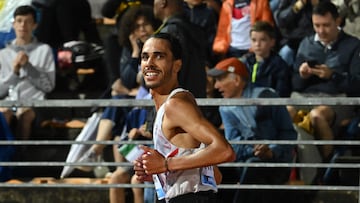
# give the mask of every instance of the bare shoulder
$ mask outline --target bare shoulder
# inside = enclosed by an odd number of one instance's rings
[[[170,111],[175,109],[178,110],[185,108],[189,108],[191,106],[196,106],[196,102],[194,97],[193,96],[190,92],[184,91],[185,92],[180,92],[174,95],[168,100],[166,101],[165,106],[165,107],[168,112],[168,110]]]

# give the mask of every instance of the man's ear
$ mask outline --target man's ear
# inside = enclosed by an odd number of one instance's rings
[[[343,19],[342,17],[337,17],[335,21],[336,21],[337,26],[340,27],[342,23]]]
[[[182,64],[182,60],[178,59],[179,60],[175,60],[174,63],[174,71],[179,72],[181,69]]]

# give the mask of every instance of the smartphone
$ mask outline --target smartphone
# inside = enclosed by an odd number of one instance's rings
[[[316,60],[308,60],[307,63],[310,68],[317,68],[315,66],[319,64]]]

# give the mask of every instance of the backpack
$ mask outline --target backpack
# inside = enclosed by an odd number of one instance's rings
[[[64,69],[72,67],[91,68],[93,68],[92,67],[96,61],[101,60],[104,53],[104,48],[94,43],[91,43],[83,41],[70,41],[65,43],[64,43],[62,48],[60,50],[59,49],[57,54],[58,62],[59,67]]]

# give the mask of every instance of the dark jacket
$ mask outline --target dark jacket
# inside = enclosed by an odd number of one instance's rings
[[[281,0],[279,5],[279,9],[275,13],[274,17],[281,33],[283,39],[281,43],[289,45],[293,49],[297,50],[299,44],[303,38],[310,35],[314,33],[313,29],[312,20],[312,7],[311,3],[306,4],[303,9],[301,9],[298,13],[294,12],[293,7],[297,0]]]
[[[191,22],[199,26],[204,30],[205,34],[207,50],[206,51],[206,56],[207,66],[212,67],[217,63],[216,58],[212,50],[212,45],[216,34],[217,28],[217,16],[214,10],[210,8],[204,3],[197,5],[192,8],[191,8],[185,3],[184,2],[184,7],[185,13]]]
[[[345,93],[348,96],[360,96],[360,70],[359,66],[360,62],[360,40],[341,31],[340,30],[338,40],[332,44],[331,49],[328,49],[319,42],[314,40],[314,35],[304,38],[299,47],[299,48],[294,65],[294,73],[292,82],[294,91],[309,93],[316,93],[339,94]],[[325,64],[336,72],[334,74],[330,79],[326,80],[313,76],[307,79],[301,78],[299,74],[299,68],[301,64],[308,60],[315,60],[320,64]]]
[[[276,53],[272,52],[270,56],[258,65],[256,76],[256,81],[253,83],[257,86],[262,87],[270,87],[274,89],[278,93],[280,97],[289,97],[292,90],[291,86],[291,82],[292,70],[282,58]],[[249,72],[250,77],[252,74],[254,65],[256,62],[255,53],[250,53],[241,58],[245,64]]]
[[[180,42],[182,47],[183,61],[181,69],[178,77],[180,85],[184,88],[190,91],[195,97],[200,98],[206,98],[206,73],[205,69],[206,55],[206,40],[205,35],[202,29],[194,24],[190,23],[186,16],[182,15],[172,15],[162,26],[161,33],[169,33],[176,37]]]
[[[139,70],[139,58],[133,58],[131,55],[132,51],[128,48],[123,46],[120,59],[120,78],[122,83],[126,88],[131,89],[137,87],[138,85],[136,80],[137,74]]]

